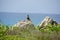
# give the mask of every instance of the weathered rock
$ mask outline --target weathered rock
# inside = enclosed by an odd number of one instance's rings
[[[39,24],[38,25],[39,28],[42,28],[43,26],[47,26],[49,23],[53,25],[57,25],[57,22],[50,18],[51,17],[46,16],[43,21]]]
[[[34,28],[34,26],[30,18],[29,19],[29,15],[28,14],[26,20],[19,21],[14,25],[17,27],[21,28],[21,27],[25,28],[29,27],[30,28]]]

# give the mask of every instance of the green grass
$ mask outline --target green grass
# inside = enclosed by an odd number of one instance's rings
[[[0,24],[0,40],[60,40],[60,24],[56,25],[58,26],[52,25],[50,24],[44,27],[39,30],[38,27],[37,27],[33,29],[28,27],[29,28],[23,28],[13,27],[13,30],[11,26],[8,26]]]

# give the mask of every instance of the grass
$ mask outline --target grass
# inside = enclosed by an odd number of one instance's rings
[[[0,40],[60,40],[60,24],[56,25],[58,26],[52,25],[50,24],[45,27],[44,27],[39,30],[38,30],[37,26],[36,28],[32,28],[34,29],[27,27],[29,28],[23,28],[13,27],[13,30],[12,27],[0,24]]]

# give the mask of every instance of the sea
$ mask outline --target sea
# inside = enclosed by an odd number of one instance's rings
[[[19,21],[22,20],[26,20],[27,15],[29,15],[29,16],[31,20],[34,25],[39,25],[37,24],[41,23],[42,20],[47,16],[48,16],[52,19],[58,22],[59,24],[60,22],[60,14],[55,13],[57,14],[51,13],[52,14],[48,13],[17,13],[5,12],[0,12],[0,23],[4,24],[5,25],[11,25],[11,26],[15,24]]]

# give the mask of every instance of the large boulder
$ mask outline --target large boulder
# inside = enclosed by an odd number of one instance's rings
[[[17,27],[21,27],[30,26],[28,25],[33,26],[34,26],[32,23],[32,21],[27,20],[23,20],[19,22],[18,21],[16,25]]]
[[[34,26],[30,18],[29,19],[29,15],[28,14],[26,20],[18,21],[14,26],[21,28],[34,28]]]
[[[43,26],[47,26],[48,24],[57,25],[57,22],[49,17],[50,16],[46,16],[43,21],[39,24],[38,25],[39,28],[42,28]]]

